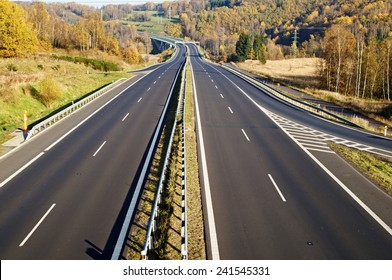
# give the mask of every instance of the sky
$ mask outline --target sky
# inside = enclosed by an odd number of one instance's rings
[[[100,7],[104,5],[113,4],[143,4],[147,2],[161,3],[164,0],[90,0],[92,1],[86,0],[38,0],[41,2],[48,2],[46,3],[55,2],[61,2],[65,3],[70,2],[74,2],[86,5],[88,5],[96,7]],[[30,0],[20,0],[18,1],[29,2],[33,2]]]

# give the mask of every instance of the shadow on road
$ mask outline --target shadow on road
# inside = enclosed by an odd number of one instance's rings
[[[97,246],[89,240],[84,240],[89,246],[86,250],[86,254],[90,256],[92,259],[99,260],[110,260],[113,254],[113,252],[122,228],[132,199],[134,195],[135,189],[142,171],[150,146],[152,142],[153,136],[152,136],[143,155],[143,157],[137,171],[123,204],[111,231],[108,239],[104,248],[102,249]],[[141,191],[140,193],[136,205],[138,205],[140,199]],[[131,221],[133,221],[134,217],[136,211],[134,211]],[[145,177],[144,179],[143,186],[146,179]]]

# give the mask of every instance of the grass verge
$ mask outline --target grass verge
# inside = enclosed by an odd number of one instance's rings
[[[131,76],[130,74],[123,72],[99,73],[90,67],[65,61],[59,61],[47,55],[42,55],[35,58],[17,58],[0,60],[0,143],[7,141],[13,131],[19,127],[23,127],[23,114],[26,109],[28,116],[28,122],[30,124],[48,115],[67,104],[72,102],[93,91],[120,78],[127,78]],[[39,82],[48,78],[52,79],[59,88],[61,92],[60,96],[53,102],[49,108],[40,101],[36,94]],[[10,72],[7,66],[11,64],[14,65],[17,71]]]
[[[185,130],[186,152],[187,203],[188,255],[188,260],[201,260],[206,259],[206,251],[202,210],[201,194],[200,190],[194,113],[193,88],[190,68],[186,70],[186,84],[185,113],[184,120],[177,119],[172,151],[161,201],[157,222],[157,229],[154,235],[154,242],[153,249],[148,252],[148,259],[156,259],[177,260],[181,259],[181,186],[182,176],[181,153],[182,147],[180,138],[182,121],[184,121]],[[156,191],[158,187],[159,177],[163,168],[164,157],[166,153],[170,134],[174,120],[174,115],[177,103],[173,102],[161,137],[139,205],[136,216],[133,222],[127,244],[126,259],[141,259],[140,253],[143,248]]]
[[[201,195],[197,151],[196,131],[195,122],[192,76],[192,72],[188,66],[186,73],[185,114],[184,118],[186,149],[186,163],[187,204],[188,210],[187,214],[188,220],[188,260],[206,260],[206,253],[205,236],[203,219]]]
[[[377,185],[387,193],[392,196],[392,163],[390,160],[359,150],[334,143],[329,143],[330,148],[343,158],[353,165],[357,169]]]
[[[174,123],[176,110],[178,102],[178,97],[180,86],[181,75],[180,75],[175,86],[172,98],[168,108],[168,113],[152,163],[150,167],[149,174],[143,189],[134,220],[133,220],[126,245],[125,254],[126,259],[136,260],[141,259],[141,252],[145,242],[149,220],[152,214],[152,209],[154,202],[168,147],[171,133]],[[154,242],[153,249],[148,252],[148,259],[165,259],[176,258],[167,250],[166,246],[168,238],[168,230],[170,227],[169,221],[174,212],[172,206],[173,202],[172,186],[175,179],[175,167],[169,166],[167,173],[167,178],[163,187],[163,191],[159,208],[160,210],[158,214],[160,216],[157,220],[157,229],[153,237]],[[180,252],[181,248],[181,244],[178,248],[173,244],[174,251]],[[179,151],[174,146],[171,154]],[[170,158],[171,163],[174,162],[173,158]],[[177,144],[175,140],[173,146]]]

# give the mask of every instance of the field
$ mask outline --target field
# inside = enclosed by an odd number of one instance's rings
[[[166,17],[165,18],[163,14],[160,14],[154,11],[133,11],[132,14],[129,14],[129,19],[132,24],[136,26],[138,32],[147,32],[151,34],[159,34],[159,33],[164,31],[165,24],[169,22],[176,23],[180,22],[179,21],[179,17],[178,16],[174,16],[170,19]],[[147,12],[147,16],[152,20],[142,22],[136,21],[132,21],[132,17],[135,15],[139,14],[143,15],[146,14]]]
[[[318,84],[318,66],[321,62],[319,58],[294,58],[296,59],[274,60],[268,60],[266,64],[263,64],[258,61],[254,61],[248,60],[242,63],[237,63],[237,66],[243,69],[253,73],[258,74],[274,79],[278,81],[287,82],[296,85],[303,85],[307,87],[316,87]]]
[[[254,61],[248,60],[242,63],[236,63],[238,67],[252,73],[267,77],[277,82],[286,84],[292,87],[299,88],[299,90],[342,107],[349,108],[368,117],[376,120],[390,127],[392,126],[392,102],[363,99],[357,98],[319,89],[319,80],[318,69],[322,59],[316,58],[294,58],[296,59],[273,60],[268,60],[266,64],[262,64],[258,61]]]

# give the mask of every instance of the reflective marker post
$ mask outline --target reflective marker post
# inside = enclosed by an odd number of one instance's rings
[[[27,112],[25,109],[24,114],[24,118],[23,116],[24,121],[24,125],[23,128],[24,132],[27,132],[28,127],[28,123]]]

